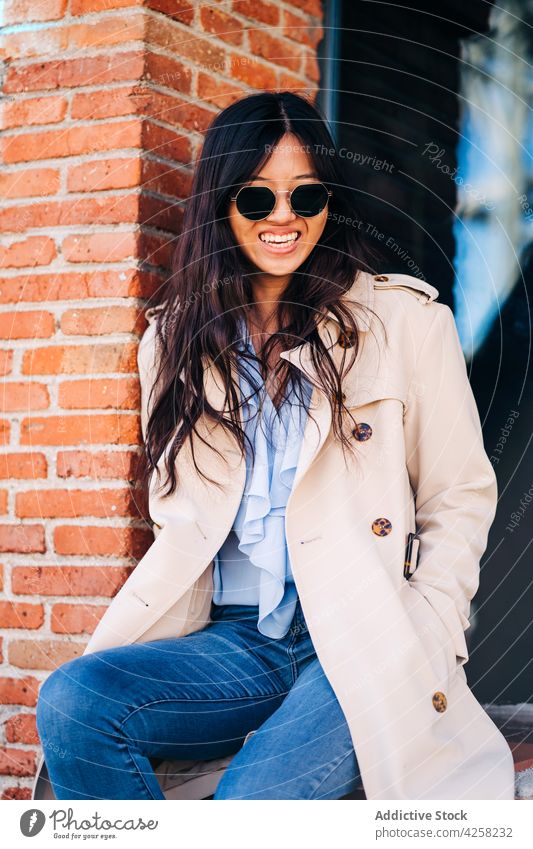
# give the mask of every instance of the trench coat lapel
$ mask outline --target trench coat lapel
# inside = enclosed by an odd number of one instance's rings
[[[330,401],[322,390],[315,385],[311,397],[310,410],[312,417],[307,417],[298,461],[293,483],[293,490],[298,485],[321,449],[329,434],[332,424],[332,417]],[[366,308],[356,313],[356,324],[360,333],[367,331],[370,326],[369,312],[365,309],[372,306],[374,294],[372,277],[361,273],[352,287],[350,300],[354,300]],[[324,314],[324,318],[318,324],[318,331],[324,345],[338,365],[343,350],[337,344],[339,336],[339,326],[336,316],[328,309]],[[279,355],[297,367],[315,384],[317,380],[317,372],[312,359],[310,343],[304,343]]]

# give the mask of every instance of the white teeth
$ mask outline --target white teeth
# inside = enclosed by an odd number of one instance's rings
[[[264,233],[260,234],[259,238],[265,242],[282,243],[287,243],[295,241],[299,235],[298,232],[296,232],[280,236],[268,233]]]

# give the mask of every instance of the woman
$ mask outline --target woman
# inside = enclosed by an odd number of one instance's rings
[[[450,309],[435,302],[437,289],[408,275],[371,275],[346,179],[324,120],[306,99],[284,92],[248,96],[219,113],[207,133],[164,301],[147,313],[149,322],[138,352],[149,504],[157,538],[103,616],[83,656],[62,665],[43,683],[36,720],[56,798],[165,799],[153,768],[156,760],[211,760],[234,755],[215,792],[214,799],[337,799],[352,792],[362,780],[367,798],[513,798],[513,764],[509,746],[468,689],[463,664],[469,659],[464,632],[496,503],[496,478],[483,447],[481,428]]]

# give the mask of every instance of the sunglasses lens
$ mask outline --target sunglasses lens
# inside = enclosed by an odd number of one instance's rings
[[[254,186],[244,187],[238,194],[236,203],[239,213],[251,220],[260,220],[268,216],[272,211],[275,205],[275,195],[268,187]]]
[[[293,209],[296,214],[302,217],[312,217],[318,215],[325,207],[328,201],[329,196],[326,187],[321,183],[304,185],[297,187],[291,195],[291,204]]]

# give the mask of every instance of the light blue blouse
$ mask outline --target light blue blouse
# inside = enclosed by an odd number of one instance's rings
[[[283,637],[289,629],[297,602],[297,593],[292,573],[285,532],[285,512],[295,473],[313,385],[306,378],[302,377],[304,405],[299,402],[291,385],[286,399],[278,413],[267,392],[257,363],[240,359],[246,375],[240,373],[241,400],[247,399],[243,407],[243,426],[255,449],[255,463],[252,468],[251,449],[246,441],[246,482],[241,502],[231,531],[214,559],[214,585],[213,602],[218,605],[233,604],[256,605],[259,609],[257,629],[266,636],[277,639]],[[253,354],[254,350],[244,320],[241,324],[241,339]],[[248,377],[252,373],[260,387],[260,393],[255,393]]]

